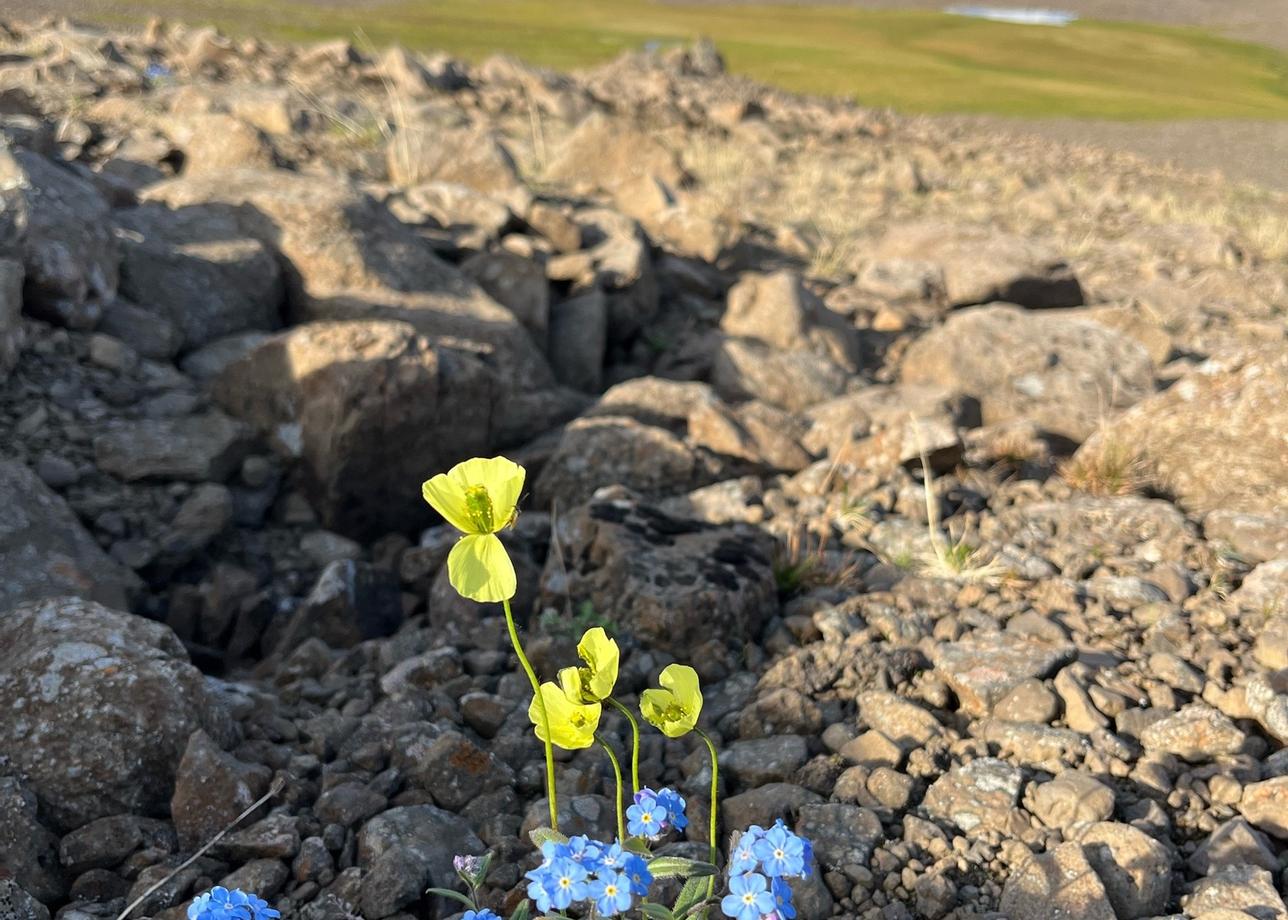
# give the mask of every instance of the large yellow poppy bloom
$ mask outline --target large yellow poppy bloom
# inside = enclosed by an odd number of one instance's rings
[[[479,602],[499,602],[512,598],[517,590],[515,571],[507,552],[496,534],[513,522],[525,479],[524,468],[504,457],[469,459],[423,483],[422,492],[425,499],[440,515],[463,534],[448,556],[449,583],[463,596]]]
[[[641,711],[647,721],[669,737],[678,738],[693,730],[696,726],[703,704],[699,681],[696,671],[687,665],[671,664],[660,673],[659,681],[663,689],[651,688],[642,692],[640,703]]]
[[[549,722],[551,737],[547,739],[544,728],[541,709],[538,698],[534,697],[529,707],[528,715],[538,738],[568,750],[582,749],[591,746],[603,711],[599,702],[585,703],[575,702],[571,695],[576,692],[576,687],[566,682],[561,672],[562,687],[552,682],[543,682],[540,687],[541,699],[544,700]]]

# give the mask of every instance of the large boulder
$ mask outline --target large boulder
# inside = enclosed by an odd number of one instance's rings
[[[92,328],[98,320],[103,305],[116,294],[119,256],[109,221],[109,204],[89,181],[37,154],[26,150],[0,149],[0,212],[11,210],[21,231],[19,249],[25,269],[25,310],[38,318],[79,329]]]
[[[377,534],[393,529],[412,530],[433,519],[420,494],[420,483],[433,473],[489,449],[490,422],[499,387],[490,371],[471,353],[430,344],[407,323],[383,321],[308,323],[273,337],[227,367],[213,384],[214,396],[229,412],[253,424],[283,452],[302,459],[310,501],[328,528],[355,534]]]
[[[76,598],[59,598],[19,605],[0,617],[0,697],[10,702],[0,710],[0,772],[20,777],[37,796],[43,813],[60,828],[73,829],[98,818],[123,813],[164,814],[168,806],[177,768],[191,733],[209,718],[203,676],[189,661],[181,643],[167,626]]]
[[[1129,448],[1139,461],[1144,482],[1158,491],[1174,495],[1182,508],[1197,513],[1212,511],[1259,513],[1288,506],[1288,449],[1282,434],[1288,430],[1288,348],[1279,345],[1204,363],[1166,390],[1140,402],[1091,438],[1074,458],[1092,461],[1105,450]]]
[[[31,470],[21,463],[0,461],[0,621],[7,609],[22,602],[53,597],[75,595],[121,609],[128,608],[131,593],[139,586],[137,578],[105,554],[60,496],[49,489]]]
[[[625,184],[645,178],[652,178],[673,187],[683,184],[687,178],[679,157],[656,137],[623,120],[596,112],[583,119],[568,137],[546,170],[544,178],[580,189],[612,191]]]
[[[927,221],[893,226],[876,246],[868,274],[881,273],[875,270],[885,265],[889,274],[899,265],[928,263],[937,266],[942,274],[942,296],[948,306],[966,306],[998,300],[1034,308],[1071,307],[1083,304],[1083,291],[1073,271],[1059,254],[1043,243],[981,227],[972,227]]]
[[[361,887],[360,903],[363,916],[377,920],[395,913],[401,908],[421,901],[427,887],[450,887],[455,877],[452,858],[459,854],[482,854],[484,847],[464,819],[431,805],[423,804],[393,808],[367,822],[357,836],[357,861],[365,872]]]
[[[129,298],[160,313],[181,331],[184,349],[193,349],[221,337],[248,329],[271,330],[279,327],[284,292],[280,269],[273,253],[259,240],[243,235],[229,214],[216,208],[197,207],[174,210],[150,204],[116,213],[115,220],[126,232],[122,233],[121,291]]]
[[[805,287],[803,280],[797,273],[785,270],[766,275],[746,274],[729,292],[726,310],[720,326],[729,335],[754,339],[781,350],[795,350],[807,347],[850,372],[857,370],[859,361],[859,337],[857,329],[843,317],[827,308],[820,299]]]
[[[643,644],[678,655],[691,656],[695,646],[711,640],[736,644],[753,639],[776,609],[776,585],[772,567],[773,539],[761,531],[745,526],[718,526],[673,518],[636,499],[623,489],[602,493],[584,506],[558,520],[558,538],[563,553],[550,555],[542,580],[544,606],[563,607],[569,600],[574,606],[587,601]]]
[[[1079,443],[1087,439],[1112,412],[1132,405],[1153,391],[1153,364],[1144,349],[1126,336],[1068,313],[1030,312],[1007,304],[993,304],[953,313],[946,322],[917,339],[906,353],[900,374],[903,382],[936,384],[978,399],[985,425],[1028,418],[1050,433]]]
[[[278,170],[233,170],[214,176],[183,177],[151,186],[144,197],[179,208],[197,205],[223,210],[236,224],[239,234],[260,240],[278,255],[285,271],[288,307],[293,321],[370,318],[402,319],[428,335],[450,337],[472,345],[517,385],[540,387],[554,383],[550,369],[527,331],[511,312],[494,301],[457,269],[440,260],[428,242],[413,229],[395,218],[384,205],[346,181]]]

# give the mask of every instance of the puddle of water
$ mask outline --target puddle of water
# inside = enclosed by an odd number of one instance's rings
[[[1063,26],[1075,21],[1078,17],[1075,13],[1060,10],[1036,8],[1012,8],[964,5],[946,7],[945,12],[955,15],[1026,25]]]

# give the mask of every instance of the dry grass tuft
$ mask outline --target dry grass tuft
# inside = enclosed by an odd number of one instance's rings
[[[1129,445],[1116,440],[1106,440],[1094,449],[1081,451],[1061,467],[1060,475],[1069,486],[1077,490],[1100,496],[1122,496],[1140,493],[1145,485],[1145,465],[1141,454]]]

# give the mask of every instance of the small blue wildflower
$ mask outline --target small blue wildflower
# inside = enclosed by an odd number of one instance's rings
[[[769,893],[765,877],[755,873],[747,873],[731,878],[729,887],[731,892],[721,900],[721,909],[725,916],[740,920],[760,920],[775,909],[774,897]]]
[[[165,79],[173,75],[171,70],[164,64],[157,62],[149,63],[145,70],[146,79],[153,80]]]
[[[643,896],[647,895],[649,888],[654,880],[644,859],[637,854],[626,852],[623,858],[623,870],[630,880],[631,892],[636,895]]]
[[[656,801],[666,812],[667,816],[666,823],[678,831],[682,831],[689,825],[685,813],[686,801],[677,791],[665,787],[656,794]]]
[[[543,859],[547,864],[559,858],[571,858],[571,849],[569,843],[561,843],[551,840],[546,840],[541,846],[541,851]]]
[[[619,871],[625,866],[625,852],[618,842],[604,847],[599,856],[599,864],[598,871]]]
[[[477,911],[473,910],[469,910],[464,913],[461,920],[501,920],[500,917],[489,909],[482,909]]]
[[[526,873],[524,877],[528,879],[527,895],[535,903],[542,914],[548,913],[552,908],[554,892],[549,863],[544,863],[537,868]]]
[[[665,826],[668,811],[660,805],[656,796],[651,790],[643,789],[635,794],[635,803],[627,809],[628,830],[631,835],[652,838],[660,836]]]
[[[600,873],[602,874],[589,884],[589,895],[594,901],[599,914],[607,917],[629,910],[632,904],[631,880],[626,873]]]
[[[579,864],[589,872],[593,873],[600,867],[603,845],[581,834],[568,840],[566,857]]]
[[[544,884],[550,895],[551,904],[558,910],[564,910],[574,902],[582,900],[586,897],[587,889],[586,880],[589,874],[581,865],[568,858],[560,858],[555,860],[547,867],[548,877]]]
[[[755,846],[765,833],[764,829],[756,825],[751,825],[739,837],[736,847],[731,855],[728,869],[730,876],[740,875],[756,871],[759,865],[759,861],[754,851]]]
[[[793,903],[793,893],[790,885],[781,878],[772,878],[770,888],[775,904],[775,910],[781,920],[794,920],[797,913]]]
[[[804,876],[804,846],[802,840],[783,825],[780,821],[753,845],[753,853],[759,861],[766,875],[772,878]]]
[[[267,902],[253,894],[236,889],[230,890],[221,886],[217,886],[197,897],[187,908],[187,917],[191,920],[275,920],[280,917],[280,912],[269,907]]]

